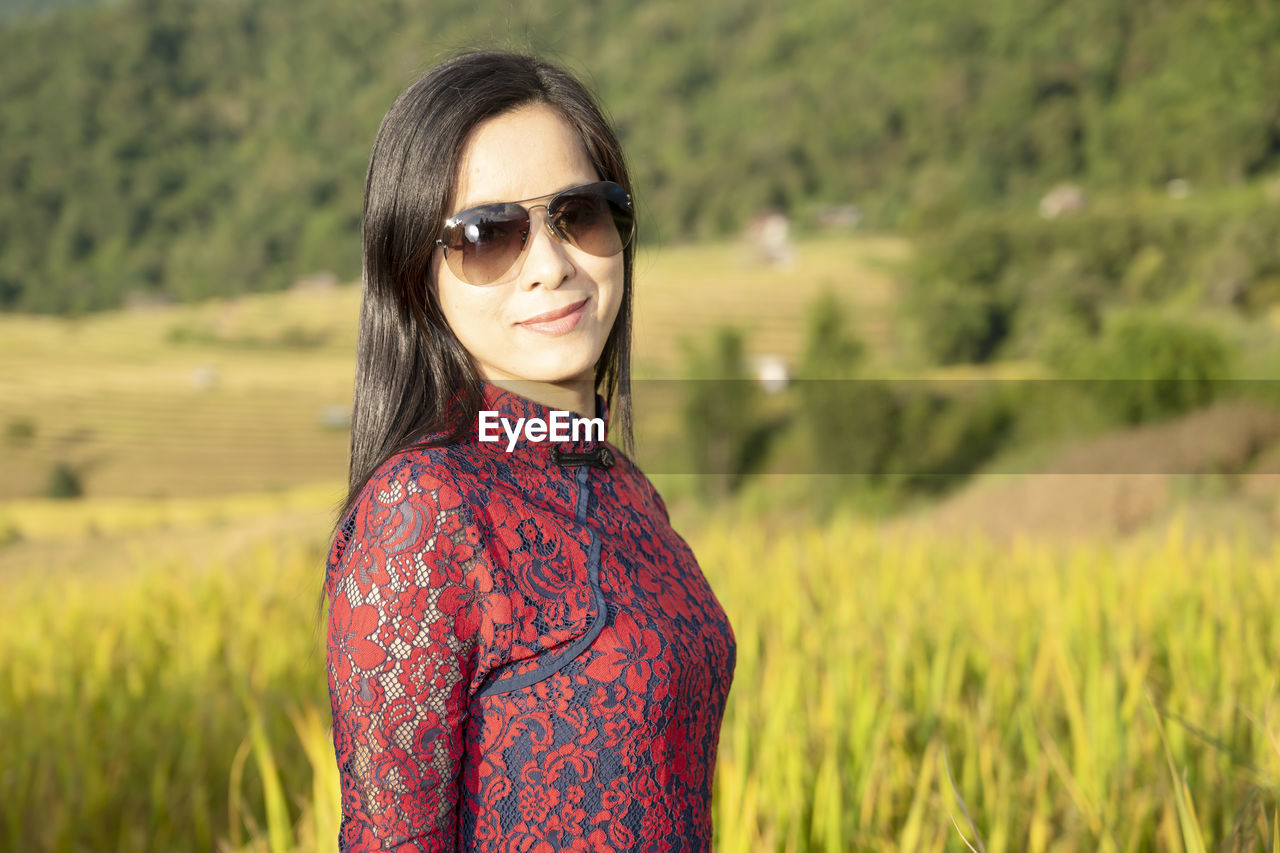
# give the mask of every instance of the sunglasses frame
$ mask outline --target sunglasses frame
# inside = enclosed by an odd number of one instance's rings
[[[573,246],[579,250],[598,257],[612,257],[623,252],[633,239],[636,229],[635,212],[630,194],[616,182],[601,180],[574,186],[552,193],[521,200],[506,202],[494,202],[473,206],[460,211],[447,219],[443,227],[441,235],[435,242],[442,250],[444,261],[461,281],[479,287],[497,285],[520,262],[528,248],[535,230],[533,223],[533,211],[542,207],[546,228],[557,241]],[[443,238],[448,230],[458,225],[460,217],[482,208],[509,205],[517,205],[524,209],[527,226],[519,250],[504,271],[490,281],[478,283],[470,281],[449,261],[450,247]],[[615,187],[626,199],[626,209],[630,215],[630,227],[624,235],[619,229],[620,248],[615,252],[602,256],[588,251],[558,228],[550,211],[559,198],[579,193],[586,188],[601,186],[600,195],[610,204],[609,187]],[[529,202],[538,201],[546,198],[544,203],[525,206]]]

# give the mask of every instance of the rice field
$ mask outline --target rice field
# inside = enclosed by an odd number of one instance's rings
[[[1280,546],[1190,535],[1178,520],[1160,535],[1122,542],[993,545],[982,540],[898,535],[846,516],[807,526],[767,520],[727,507],[688,522],[677,519],[734,624],[740,655],[720,742],[714,805],[717,851],[965,850],[1008,851],[1280,851],[1280,556]],[[267,500],[247,496],[165,510],[146,502],[80,507],[54,530],[41,502],[3,505],[0,521],[14,545],[75,538],[103,558],[40,572],[3,568],[6,593],[0,617],[0,848],[16,850],[167,850],[288,851],[333,850],[339,812],[317,605],[327,515],[337,486]],[[247,519],[293,518],[290,535],[264,534],[230,550],[153,550],[147,536],[219,540]]]

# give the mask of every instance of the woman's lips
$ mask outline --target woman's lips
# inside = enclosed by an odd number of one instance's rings
[[[566,333],[574,328],[585,313],[585,307],[589,300],[584,299],[579,302],[554,311],[545,313],[521,322],[517,325],[534,332],[546,335],[558,335]]]

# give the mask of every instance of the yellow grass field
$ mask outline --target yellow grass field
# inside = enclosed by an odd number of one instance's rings
[[[1280,639],[1280,546],[1262,552],[1231,539],[1190,537],[1178,527],[1124,544],[1043,545],[894,535],[846,516],[808,527],[775,523],[726,507],[682,528],[731,618],[739,645],[738,667],[722,733],[714,802],[718,851],[964,850],[963,837],[989,851],[1276,850],[1280,802]],[[34,503],[9,509],[4,522],[26,542],[56,536],[101,557],[48,570],[7,571],[0,644],[5,666],[0,685],[0,847],[16,850],[328,850],[337,830],[337,793],[316,608],[330,496],[317,488],[265,499],[250,497],[193,502],[172,511],[153,503],[86,505],[70,513]],[[200,548],[241,530],[250,518],[265,528],[221,549]],[[160,540],[191,545],[191,554],[150,544]]]

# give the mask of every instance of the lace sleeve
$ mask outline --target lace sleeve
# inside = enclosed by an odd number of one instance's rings
[[[373,849],[453,850],[467,700],[477,658],[477,603],[493,587],[477,532],[454,489],[411,465],[394,463],[369,480],[345,528],[350,530],[340,554],[331,558],[327,583],[330,599],[327,655],[334,735],[342,792],[341,851],[361,851]]]

